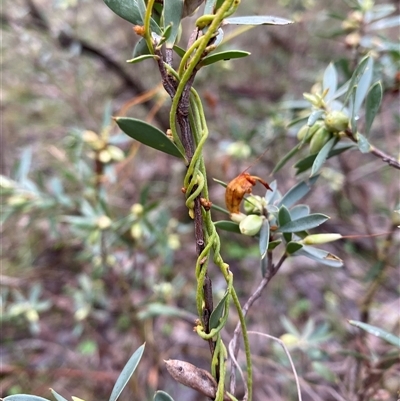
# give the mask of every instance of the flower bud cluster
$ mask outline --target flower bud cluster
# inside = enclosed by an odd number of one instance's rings
[[[341,111],[333,111],[326,114],[325,119],[316,121],[311,127],[306,124],[301,127],[298,132],[297,135],[298,140],[309,144],[310,153],[313,154],[319,152],[326,143],[334,136],[342,136],[342,132],[348,128],[349,120],[348,116]]]
[[[125,156],[123,151],[119,148],[113,145],[108,144],[101,136],[96,133],[88,130],[83,133],[83,141],[86,142],[95,153],[96,155],[96,159],[105,164],[112,162],[118,162],[124,160]]]

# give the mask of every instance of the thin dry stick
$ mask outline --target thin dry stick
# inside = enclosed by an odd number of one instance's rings
[[[255,291],[248,300],[242,308],[244,318],[246,316],[248,311],[257,299],[261,296],[263,289],[267,286],[269,282],[272,278],[277,272],[283,263],[287,256],[284,254],[276,265],[273,265],[272,260],[272,255],[270,251],[268,254],[268,265],[266,270],[266,274]],[[238,353],[239,347],[238,339],[241,332],[241,325],[239,321],[233,335],[232,339],[229,344],[229,350],[232,350],[231,357],[233,356],[232,361],[235,361]],[[236,382],[235,377],[235,368],[237,365],[233,363],[231,368],[230,383],[230,391],[233,395],[235,391]]]
[[[375,156],[379,158],[384,162],[388,164],[388,165],[400,170],[400,162],[393,157],[376,148],[375,146],[371,145],[370,144],[369,152]],[[345,132],[348,138],[352,141],[357,144],[358,142],[353,132],[349,129],[348,128]]]
[[[289,360],[294,376],[295,379],[298,396],[298,401],[302,401],[301,391],[300,386],[299,379],[292,359],[290,355],[289,351],[283,341],[278,338],[275,337],[264,333],[252,331],[248,331],[248,334],[251,334],[263,336],[271,339],[278,342],[281,345],[285,352]]]

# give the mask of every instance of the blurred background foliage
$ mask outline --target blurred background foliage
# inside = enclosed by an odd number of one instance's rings
[[[167,130],[169,102],[151,60],[132,65],[127,64],[137,39],[130,24],[115,16],[102,2],[90,0],[17,0],[2,9],[2,102],[1,193],[2,238],[1,301],[2,337],[1,396],[24,392],[48,397],[50,386],[66,397],[73,395],[86,399],[107,399],[119,372],[134,350],[146,340],[146,351],[140,366],[120,399],[151,400],[155,389],[164,389],[180,401],[202,399],[190,390],[177,385],[165,374],[164,358],[186,359],[205,369],[208,365],[208,347],[191,331],[195,317],[194,263],[196,258],[192,227],[180,188],[184,172],[180,162],[130,140],[117,129],[110,116],[125,115],[145,119]],[[347,319],[361,320],[399,334],[399,235],[392,233],[400,218],[392,211],[399,207],[399,173],[378,159],[351,150],[324,165],[319,183],[307,197],[309,205],[332,217],[322,230],[353,236],[389,232],[381,237],[351,239],[335,243],[327,247],[346,262],[343,269],[333,269],[298,257],[287,262],[249,314],[249,328],[281,337],[289,346],[299,374],[305,400],[393,400],[398,389],[399,362],[392,346],[349,325]],[[374,145],[392,155],[399,151],[399,88],[398,3],[375,2],[383,17],[371,20],[356,1],[260,0],[241,4],[240,14],[274,14],[296,21],[292,26],[256,29],[239,36],[236,27],[227,29],[225,49],[238,48],[252,52],[251,58],[214,64],[199,74],[195,84],[205,103],[210,132],[205,154],[210,176],[227,182],[250,165],[267,148],[266,154],[252,167],[251,172],[271,181],[270,171],[296,142],[296,128],[286,127],[308,105],[301,96],[319,82],[328,63],[334,62],[343,84],[349,78],[360,57],[370,51],[383,86],[383,104],[372,128]],[[252,341],[255,369],[255,399],[295,400],[296,391],[286,356],[279,347],[255,336]],[[257,244],[250,238],[221,232],[222,251],[234,274],[237,289],[243,303],[256,287],[261,277]],[[295,170],[290,162],[274,176],[283,192],[296,183]],[[210,181],[211,202],[223,206],[224,193],[222,187]],[[181,42],[187,44],[193,18],[184,19]],[[213,284],[216,299],[223,296],[224,284],[217,274]],[[229,340],[238,318],[232,312],[224,336]]]

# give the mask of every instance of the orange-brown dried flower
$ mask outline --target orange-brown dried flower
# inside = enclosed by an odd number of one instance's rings
[[[258,181],[268,189],[272,190],[267,183],[259,177],[250,175],[249,173],[242,173],[232,180],[227,186],[225,194],[225,200],[228,211],[232,214],[236,213],[240,213],[240,206],[245,194],[249,194],[252,192],[252,188],[256,183]]]

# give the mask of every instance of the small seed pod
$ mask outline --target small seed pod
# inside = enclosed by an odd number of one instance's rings
[[[313,154],[319,152],[322,148],[330,139],[332,135],[326,128],[327,127],[323,126],[318,129],[318,130],[313,136],[310,142],[310,153]]]
[[[311,127],[307,124],[300,128],[300,129],[297,135],[297,137],[301,142],[304,138],[304,142],[310,142],[310,141],[313,136],[323,124],[322,120],[317,120]]]
[[[239,228],[242,234],[249,236],[253,236],[257,234],[260,230],[264,219],[262,216],[252,214],[245,217],[239,224]]]
[[[333,111],[329,113],[328,113],[325,118],[325,123],[326,127],[330,132],[334,132],[334,133],[342,131],[344,131],[348,128],[349,122],[349,117],[344,113],[340,111]]]
[[[299,141],[302,141],[306,136],[309,131],[310,127],[306,124],[299,129],[299,130],[297,134],[297,137]]]

